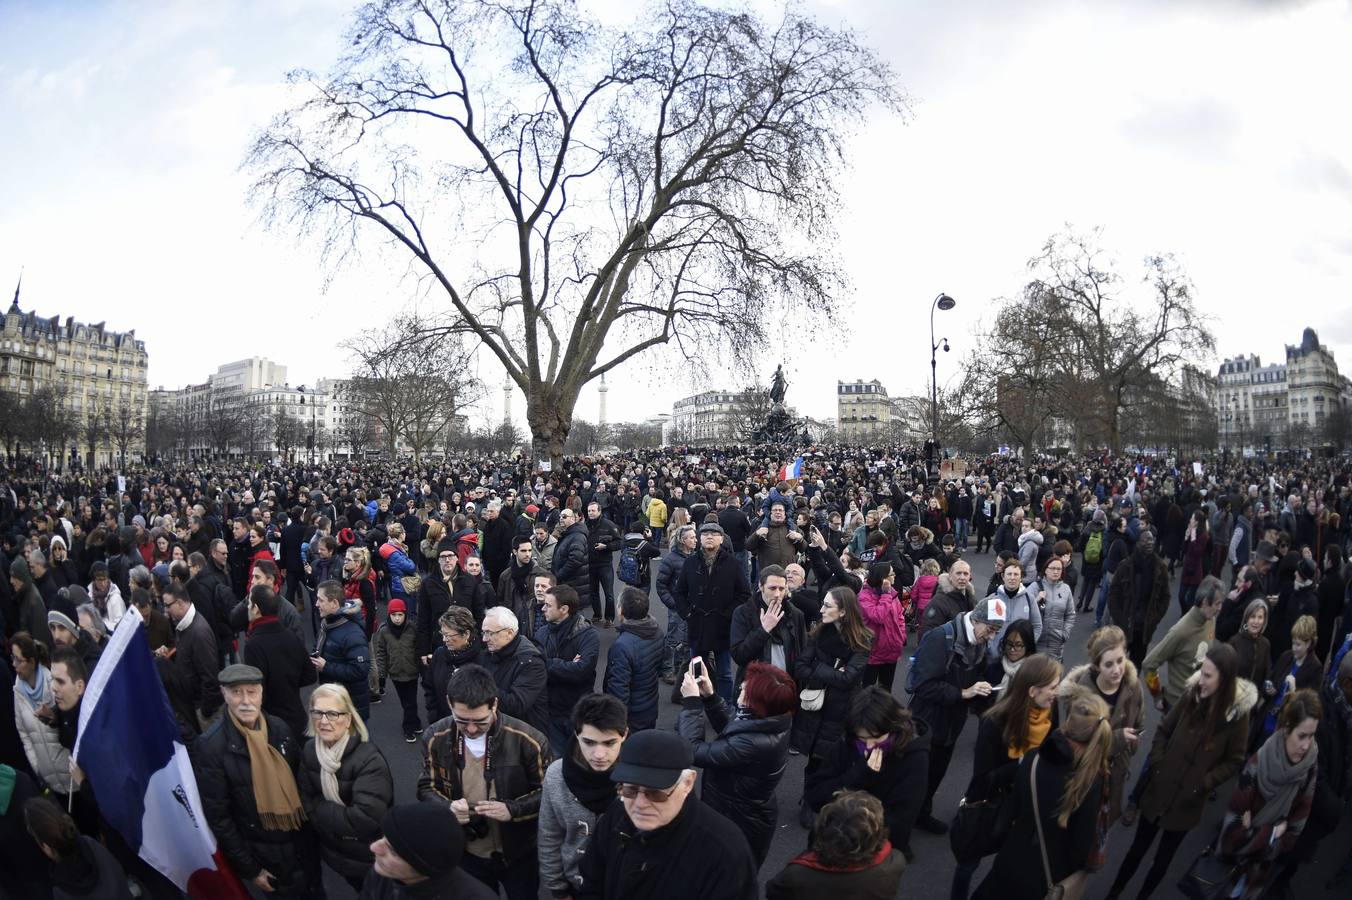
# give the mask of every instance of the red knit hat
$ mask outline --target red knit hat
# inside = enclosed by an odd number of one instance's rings
[[[392,599],[389,603],[387,609],[387,614],[400,613],[406,613],[406,605],[404,601],[400,599]]]

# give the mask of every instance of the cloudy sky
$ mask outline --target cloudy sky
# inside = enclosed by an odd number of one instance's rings
[[[938,327],[955,351],[940,362],[940,380],[952,375],[993,299],[1018,293],[1029,257],[1063,225],[1098,226],[1129,277],[1145,254],[1172,251],[1182,258],[1217,334],[1219,357],[1251,352],[1275,362],[1308,324],[1352,371],[1352,53],[1352,3],[1266,0],[1132,0],[929,3],[910,0],[815,0],[805,7],[824,21],[857,29],[892,63],[912,104],[908,117],[872,116],[851,140],[852,171],[844,178],[840,254],[855,291],[845,302],[843,352],[817,353],[809,340],[786,348],[791,403],[813,416],[834,416],[836,379],[879,378],[894,395],[927,391],[928,303],[942,290],[959,300]],[[23,267],[22,308],[135,330],[149,345],[151,386],[199,382],[221,362],[258,354],[289,365],[292,384],[343,373],[349,364],[335,344],[408,302],[408,286],[390,264],[373,258],[333,274],[320,267],[314,247],[262,229],[245,201],[246,178],[238,169],[249,139],[288,100],[283,74],[294,67],[328,68],[353,4],[347,0],[2,0],[0,9],[0,172],[0,282],[8,294]],[[641,418],[706,385],[664,367],[636,366],[610,381],[610,420]],[[502,377],[485,364],[479,373],[494,390],[482,417],[501,417]],[[578,417],[595,418],[596,394],[589,388],[578,405]],[[612,19],[617,0],[587,0]]]

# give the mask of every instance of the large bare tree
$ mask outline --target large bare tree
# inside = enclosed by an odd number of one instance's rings
[[[436,298],[441,328],[471,334],[523,392],[537,457],[560,461],[581,387],[653,348],[672,343],[695,363],[707,363],[723,347],[736,356],[764,346],[788,309],[823,323],[833,318],[840,279],[831,254],[844,137],[874,107],[899,111],[904,101],[887,66],[853,34],[826,28],[790,9],[772,23],[744,10],[713,9],[688,0],[655,4],[631,31],[603,27],[567,0],[374,0],[357,11],[346,54],[327,77],[296,73],[310,96],[276,118],[256,140],[245,162],[255,176],[252,194],[269,224],[317,237],[330,259],[340,260],[370,237],[403,258]]]

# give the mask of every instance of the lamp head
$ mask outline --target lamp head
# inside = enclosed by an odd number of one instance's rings
[[[943,348],[944,352],[949,352],[950,348],[946,338],[943,343]]]
[[[941,294],[937,301],[937,305],[938,309],[946,311],[953,309],[956,305],[956,302],[953,298],[946,294]]]

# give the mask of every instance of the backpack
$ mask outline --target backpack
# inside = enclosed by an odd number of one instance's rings
[[[938,628],[937,632],[944,636],[945,648],[946,668],[951,662],[956,640],[955,622],[959,621],[959,619],[951,620]],[[915,679],[915,664],[916,654],[909,657],[905,688],[908,694],[914,694],[917,686]],[[929,639],[929,635],[936,632],[927,632],[921,643],[926,639]],[[919,650],[919,646],[917,646],[917,656]]]
[[[1086,543],[1083,555],[1084,563],[1092,565],[1098,564],[1102,561],[1103,539],[1103,530],[1096,530],[1091,534]]]
[[[620,552],[617,575],[622,582],[631,586],[644,587],[643,575],[641,562],[637,546],[625,545]]]

